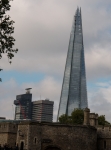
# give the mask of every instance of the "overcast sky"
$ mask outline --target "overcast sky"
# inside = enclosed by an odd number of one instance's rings
[[[4,116],[8,118],[12,119],[14,114],[13,109],[13,101],[16,97],[16,95],[23,94],[25,93],[25,88],[32,88],[33,100],[36,100],[48,98],[54,102],[54,122],[56,117],[59,103],[61,89],[65,64],[67,53],[70,34],[71,29],[72,25],[73,17],[78,5],[82,10],[83,32],[84,44],[85,56],[86,72],[87,80],[88,102],[89,107],[91,112],[95,112],[101,115],[105,115],[107,120],[111,122],[111,55],[111,0],[68,0],[15,0],[11,2],[11,9],[8,13],[15,22],[14,26],[15,28],[14,38],[16,39],[15,46],[19,51],[12,60],[12,64],[10,65],[6,56],[4,56],[0,61],[0,67],[4,69],[0,74],[2,80],[0,88],[0,116]]]

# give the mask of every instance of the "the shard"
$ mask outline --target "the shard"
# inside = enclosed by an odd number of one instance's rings
[[[77,108],[79,108],[83,109],[87,107],[88,107],[87,97],[86,78],[85,68],[84,53],[83,37],[82,24],[81,9],[77,8],[74,18],[74,19],[70,36],[68,51],[67,56],[66,64],[65,68],[63,81],[60,100],[59,106],[57,119],[58,118],[63,114],[67,114],[69,116],[70,116],[73,110]]]

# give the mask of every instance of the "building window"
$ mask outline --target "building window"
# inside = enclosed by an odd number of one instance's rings
[[[106,141],[104,141],[104,149],[106,149]]]
[[[35,145],[37,142],[37,138],[35,136],[34,141]]]

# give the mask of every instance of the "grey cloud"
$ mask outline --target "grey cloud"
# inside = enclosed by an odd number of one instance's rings
[[[92,57],[91,53],[97,44],[100,49],[104,47],[104,51],[110,54],[110,51],[106,51],[111,45],[110,43],[111,35],[109,31],[109,27],[111,26],[111,22],[109,10],[106,9],[111,5],[110,1],[105,2],[100,0],[88,1],[74,0],[69,1],[65,0],[63,1],[55,0],[39,1],[20,0],[18,4],[15,0],[12,3],[12,10],[10,13],[11,17],[15,20],[15,27],[16,47],[20,48],[16,57],[13,61],[12,67],[9,67],[3,60],[1,63],[6,70],[11,69],[23,71],[23,70],[28,72],[28,68],[30,67],[32,71],[41,72],[48,74],[58,74],[58,76],[63,76],[63,73],[65,65],[65,61],[67,53],[70,32],[72,24],[73,16],[78,5],[82,7],[83,24],[84,44],[86,57],[88,56],[89,60],[86,58],[86,66],[88,66],[87,71],[87,75],[88,79],[95,78],[95,74],[102,75],[97,72],[103,72],[103,68],[100,63],[94,66],[89,66],[89,61]],[[106,74],[110,73],[106,67]],[[92,73],[90,73],[92,69]],[[21,66],[22,63],[22,68]],[[98,68],[99,65],[99,70]],[[103,75],[104,77],[104,72]]]
[[[105,97],[103,93],[99,91],[97,93],[95,90],[95,93],[93,97],[89,100],[89,107],[92,113],[93,112],[98,113],[100,115],[105,115],[107,121],[111,122],[111,116],[110,118],[111,114],[111,102],[108,101]]]
[[[72,24],[73,16],[77,7],[77,6],[81,6],[82,10],[83,25],[84,41],[85,52],[86,64],[86,71],[88,82],[94,78],[96,79],[100,77],[107,77],[111,72],[110,66],[111,62],[111,57],[110,50],[111,46],[110,42],[111,36],[110,28],[111,24],[111,16],[110,18],[111,10],[107,8],[111,5],[110,0],[105,1],[103,0],[94,0],[92,1],[86,0],[31,0],[33,1],[27,0],[20,0],[19,1],[14,0],[12,3],[12,7],[9,13],[11,17],[15,22],[14,27],[15,25],[15,32],[14,36],[16,40],[16,44],[15,47],[19,48],[19,52],[15,56],[12,62],[11,67],[8,63],[5,55],[1,61],[0,60],[1,67],[8,71],[13,70],[29,72],[38,72],[45,73],[46,75],[55,77],[56,75],[62,79],[65,66],[65,64],[68,47],[69,38]],[[55,109],[54,114],[56,114],[58,105],[58,100],[60,96],[61,83],[56,83],[59,84],[57,88],[52,91],[52,96],[48,90],[40,84],[33,83],[29,86],[36,87],[40,87],[41,91],[43,91],[49,94],[44,94],[44,97],[47,96],[53,100],[55,100]],[[14,96],[19,93],[17,92],[22,89],[25,85],[22,87],[16,84],[16,91],[10,90]],[[9,99],[5,97],[7,94],[3,91],[2,99],[4,95],[4,100],[7,103]],[[7,89],[6,86],[3,88],[1,88],[1,91]],[[99,56],[99,59],[95,57],[97,52]],[[46,85],[52,87],[54,84],[48,84]],[[39,88],[38,92],[35,98],[39,95]],[[14,97],[10,96],[10,99],[14,99]],[[91,108],[95,107],[97,110],[97,106],[92,106]],[[12,88],[13,90],[13,86],[11,84]],[[10,105],[12,102],[10,100]],[[106,104],[110,105],[108,102]]]

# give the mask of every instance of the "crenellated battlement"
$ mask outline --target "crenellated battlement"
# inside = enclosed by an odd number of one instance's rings
[[[98,125],[97,128],[98,131],[110,131],[111,133],[111,125],[107,125],[103,126],[102,125]]]
[[[6,132],[16,133],[17,131],[18,125],[14,123],[2,122],[0,124],[0,133],[8,133]]]

